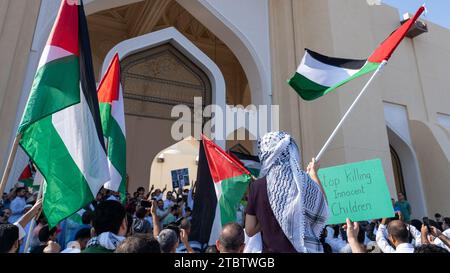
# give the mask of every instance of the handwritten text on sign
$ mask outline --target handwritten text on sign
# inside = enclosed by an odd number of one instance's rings
[[[333,224],[344,223],[346,218],[350,218],[353,221],[360,221],[388,217],[392,217],[394,213],[391,200],[383,170],[382,164],[380,159],[370,160],[321,169],[319,171],[319,177],[326,193],[330,214],[328,224]]]

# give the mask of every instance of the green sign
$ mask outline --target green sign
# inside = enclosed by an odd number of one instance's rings
[[[373,219],[394,217],[394,213],[391,199],[384,174],[381,159],[370,160],[342,165],[328,168],[320,169],[318,173],[326,194],[330,213],[328,224],[336,224],[345,223],[347,217],[354,221],[361,221]]]

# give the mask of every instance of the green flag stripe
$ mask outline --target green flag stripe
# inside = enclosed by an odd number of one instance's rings
[[[54,60],[41,67],[37,72],[30,92],[30,96],[20,125],[18,131],[23,132],[29,125],[38,120],[72,105],[80,102],[79,81],[79,60],[77,56],[73,55]],[[67,80],[72,78],[74,81]]]
[[[238,176],[227,179],[220,182],[221,186],[221,195],[218,201],[218,205],[220,209],[221,217],[221,224],[222,226],[228,223],[236,221],[236,213],[240,202],[248,187],[251,177],[247,173],[242,175]]]
[[[107,139],[108,153],[108,157],[112,164],[121,175],[121,182],[119,187],[119,191],[121,194],[121,198],[123,202],[125,200],[126,188],[126,140],[119,125],[115,119],[111,115],[111,104],[107,103],[100,103],[100,111],[102,123],[103,133]]]
[[[375,63],[367,62],[359,71],[352,76],[330,87],[328,87],[315,83],[317,82],[312,81],[297,72],[288,82],[304,100],[313,100],[322,96],[330,92],[348,82],[356,78],[364,75],[373,71],[377,69],[380,63]]]
[[[45,179],[44,192],[43,208],[49,224],[52,227],[58,224],[59,221],[73,214],[93,200],[93,196],[85,178],[72,158],[57,132],[52,124],[52,116],[48,116],[30,125],[24,132],[20,144],[23,149],[33,161]]]

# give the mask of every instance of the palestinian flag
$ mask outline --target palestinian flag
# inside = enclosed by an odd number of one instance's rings
[[[305,100],[313,100],[322,96],[332,91],[346,83],[354,79],[376,70],[380,66],[383,61],[388,61],[394,51],[403,39],[409,30],[424,10],[424,7],[421,7],[412,18],[407,21],[391,34],[373,53],[367,60],[360,60],[336,58],[325,56],[311,50],[305,48],[305,54],[296,72],[291,79],[288,80],[289,85]]]
[[[109,174],[100,118],[99,109],[92,63],[89,38],[86,19],[82,2],[78,4],[72,4],[77,1],[62,1],[59,13],[41,57],[26,107],[18,131],[19,136],[21,136],[20,145],[34,163],[45,179],[43,187],[43,209],[50,226],[56,226],[60,221],[74,213],[92,201],[103,184],[109,180]]]
[[[103,133],[106,140],[110,180],[105,183],[104,187],[115,192],[120,192],[122,204],[126,199],[126,151],[125,122],[123,96],[123,92],[120,81],[120,65],[117,53],[111,63],[98,88],[98,96]]]
[[[232,151],[228,151],[228,154],[231,156],[243,165],[254,177],[258,177],[260,172],[261,166],[259,159],[257,156],[250,155],[243,153]]]
[[[27,187],[33,187],[34,177],[35,169],[32,164],[32,162],[29,162],[20,175],[18,181],[22,183]]]
[[[214,245],[219,236],[222,226],[228,223],[236,221],[238,207],[241,200],[249,185],[251,179],[251,175],[243,166],[210,140],[203,136],[200,147],[199,160],[198,178],[196,186],[194,201],[193,221],[191,240],[195,240],[203,244]]]

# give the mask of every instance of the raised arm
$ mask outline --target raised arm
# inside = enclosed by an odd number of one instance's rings
[[[154,200],[152,200],[151,212],[152,216],[153,226],[153,237],[156,238],[159,236],[160,230],[160,221],[159,217],[158,217],[156,212],[157,208],[157,202]]]
[[[31,209],[20,218],[17,222],[19,224],[20,224],[24,229],[28,223],[32,220],[32,218],[39,214],[40,210],[41,212],[42,203],[42,199],[39,199]]]
[[[311,178],[314,181],[318,184],[322,192],[325,196],[326,198],[325,192],[322,185],[317,173],[320,167],[319,161],[318,163],[315,159],[316,158],[312,158],[311,162],[308,164],[307,171],[308,174]]]

